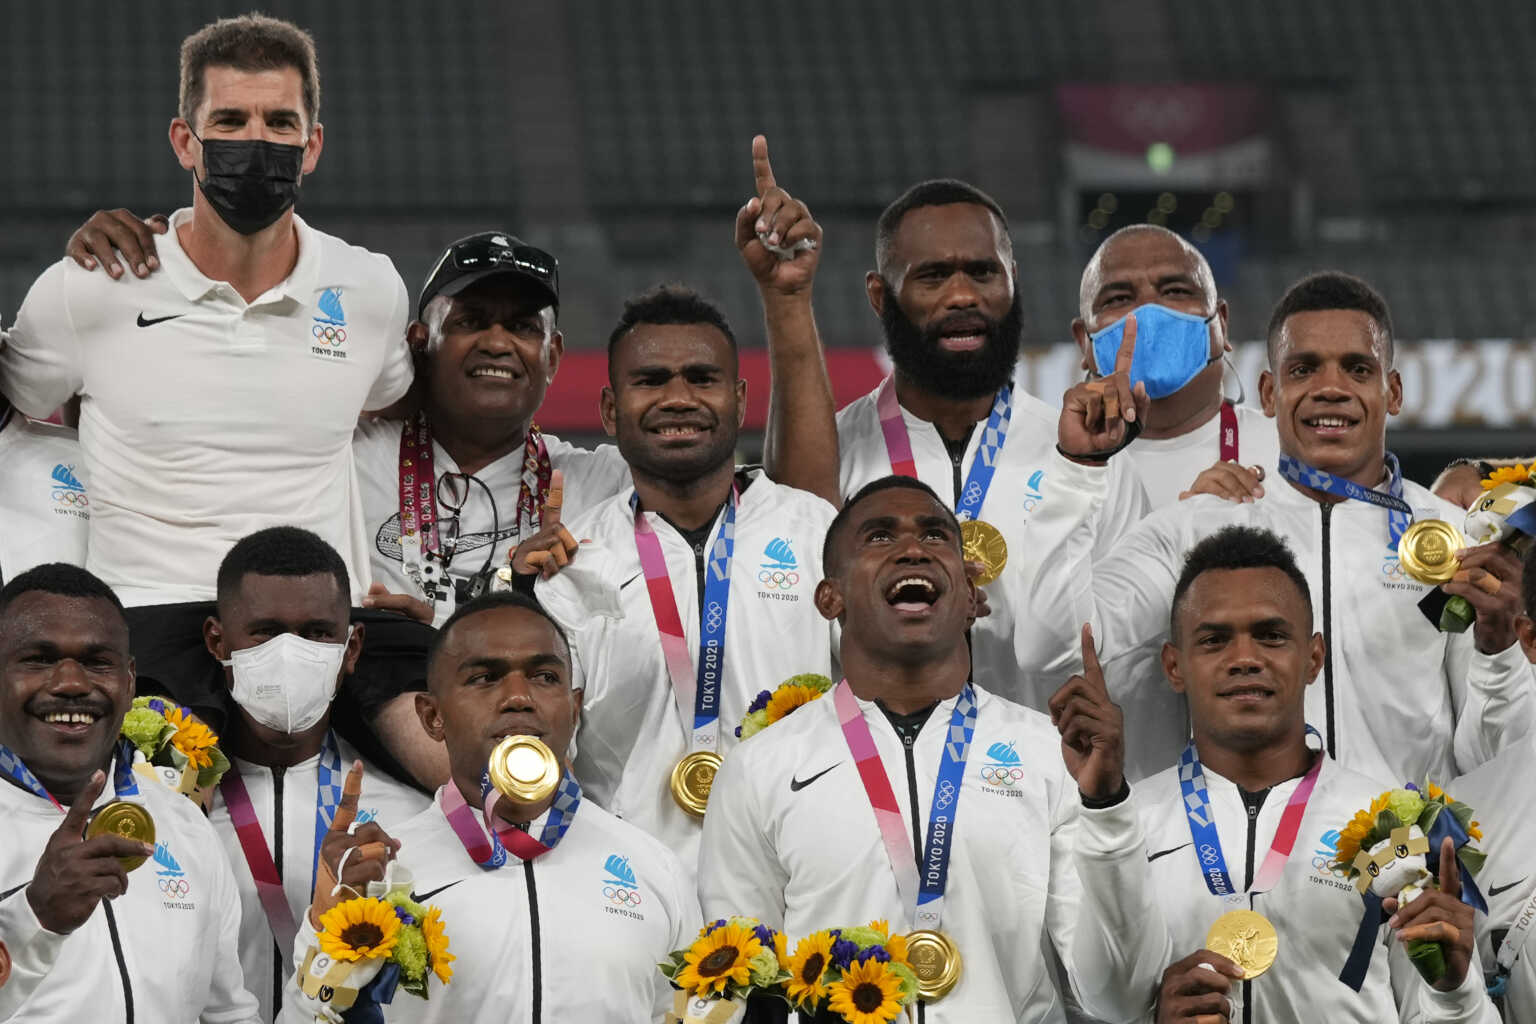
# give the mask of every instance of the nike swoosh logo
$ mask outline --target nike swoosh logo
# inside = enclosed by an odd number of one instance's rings
[[[1147,862],[1150,863],[1160,858],[1192,845],[1192,842],[1187,842],[1178,846],[1147,855]]]
[[[1524,877],[1515,882],[1500,886],[1489,886],[1488,893],[1489,896],[1496,896],[1514,887],[1519,885],[1527,879]]]
[[[811,784],[838,766],[842,762],[838,762],[804,780],[799,779],[792,777],[790,788],[792,792],[798,792]]]
[[[619,589],[621,590],[642,577],[643,572],[637,573],[621,584]]]
[[[139,312],[137,319],[137,326],[141,328],[149,327],[160,323],[178,318],[185,314],[175,314],[167,316],[150,319],[146,319],[143,313]]]
[[[412,901],[420,904],[424,904],[432,897],[460,883],[462,879],[457,881],[448,883],[436,889],[420,894],[412,892],[410,896]]]

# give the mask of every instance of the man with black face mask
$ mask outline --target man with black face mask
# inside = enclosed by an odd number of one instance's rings
[[[35,282],[0,355],[0,388],[22,413],[44,418],[72,397],[81,396],[80,444],[93,493],[87,565],[119,594],[127,607],[142,684],[177,690],[184,703],[209,684],[200,628],[212,609],[219,560],[240,537],[280,522],[311,529],[340,553],[353,583],[352,604],[366,591],[369,567],[350,441],[360,412],[387,408],[405,396],[413,371],[405,336],[407,292],[389,260],[312,229],[292,212],[304,175],[313,172],[322,150],[317,61],[311,36],[290,23],[252,14],[214,22],[186,39],[181,52],[180,107],[168,130],[173,152],[192,180],[192,207],[177,212],[133,275],[112,264],[103,275],[62,260]]]
[[[873,480],[893,473],[917,477],[951,502],[967,529],[966,557],[992,611],[972,626],[971,643],[974,672],[1007,698],[1043,711],[1064,670],[1076,671],[1078,652],[1049,639],[1050,631],[1033,628],[1027,611],[1036,579],[1052,559],[1051,545],[1040,542],[1040,510],[1065,483],[1056,449],[1059,411],[1013,385],[1023,320],[1004,212],[991,197],[962,181],[936,180],[916,184],[885,210],[877,225],[876,266],[866,277],[868,299],[883,325],[895,372],[870,394],[845,407],[838,416],[842,493],[849,496]],[[1131,469],[1120,459],[1109,461],[1104,501],[1093,518],[1097,552],[1104,552],[1146,512],[1146,498]]]

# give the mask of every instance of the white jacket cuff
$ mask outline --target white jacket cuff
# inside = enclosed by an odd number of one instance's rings
[[[1475,953],[1465,978],[1459,987],[1448,992],[1439,990],[1421,981],[1424,992],[1422,1004],[1427,1012],[1427,1020],[1454,1022],[1497,1022],[1499,1018],[1496,1010],[1487,994],[1479,961]]]
[[[37,918],[27,897],[27,888],[22,888],[0,902],[0,939],[4,940],[12,961],[12,975],[0,994],[0,1016],[8,1016],[52,970],[68,936],[47,930]]]

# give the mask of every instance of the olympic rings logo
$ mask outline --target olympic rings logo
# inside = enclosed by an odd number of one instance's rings
[[[190,883],[187,879],[178,877],[165,877],[158,879],[158,886],[161,892],[168,897],[185,898],[190,892]]]
[[[1024,774],[1022,767],[1012,767],[997,765],[984,765],[981,771],[982,780],[987,783],[1010,788],[1022,781]]]
[[[706,622],[709,629],[714,630],[719,628],[723,620],[724,614],[724,610],[718,602],[712,602],[708,607],[706,611]]]
[[[1042,499],[1033,497],[1027,498],[1023,501],[1023,508],[1026,513],[1034,511]]]
[[[1347,878],[1349,873],[1348,869],[1336,866],[1330,859],[1320,856],[1314,856],[1312,863],[1314,869],[1322,873],[1326,873],[1338,878]]]
[[[799,583],[800,576],[797,572],[791,571],[787,572],[783,571],[763,569],[759,572],[758,577],[759,582],[771,590],[789,590]]]
[[[312,327],[312,335],[321,342],[334,346],[339,346],[345,342],[347,336],[344,328],[316,323]]]
[[[603,889],[604,895],[613,905],[638,907],[642,902],[641,894],[636,890],[620,887],[605,885]]]
[[[967,487],[964,496],[964,501],[968,503],[976,503],[982,496],[981,486],[973,480]]]
[[[955,801],[955,786],[950,782],[946,780],[941,785],[936,798],[937,805],[942,809],[946,809]]]
[[[1199,854],[1202,863],[1208,866],[1213,866],[1219,858],[1219,854],[1217,850],[1209,844],[1205,844],[1200,847]]]
[[[1390,579],[1403,579],[1405,575],[1400,563],[1397,559],[1389,558],[1383,561],[1381,570],[1383,575]]]
[[[57,503],[85,508],[89,506],[88,496],[83,492],[55,488],[52,492],[52,499]]]

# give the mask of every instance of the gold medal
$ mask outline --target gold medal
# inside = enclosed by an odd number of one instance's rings
[[[984,569],[973,581],[978,585],[987,585],[999,577],[1007,562],[1007,545],[999,530],[987,522],[979,520],[966,520],[961,523],[961,533],[964,559],[968,562],[980,562]]]
[[[671,772],[670,787],[673,797],[681,808],[694,817],[700,818],[704,816],[712,785],[723,759],[717,752],[706,750],[697,750],[683,757]]]
[[[488,767],[489,780],[502,796],[517,805],[534,806],[549,798],[558,787],[562,774],[560,763],[548,746],[536,737],[519,735],[507,737],[500,741],[492,752]]]
[[[907,958],[918,980],[917,992],[920,999],[929,1002],[937,1001],[949,993],[959,981],[962,970],[961,956],[953,940],[940,931],[923,929],[907,934]]]
[[[1415,521],[1402,534],[1398,546],[1400,564],[1405,573],[1418,581],[1430,584],[1440,584],[1450,581],[1461,566],[1454,553],[1466,545],[1460,531],[1451,523],[1437,519]]]
[[[103,835],[114,835],[143,842],[153,846],[155,842],[155,829],[152,817],[143,806],[123,801],[115,801],[104,806],[95,813],[86,829],[87,839]],[[147,858],[141,855],[117,858],[126,871],[132,871],[144,863]]]
[[[1272,924],[1263,915],[1249,909],[1239,909],[1226,912],[1212,924],[1206,939],[1206,948],[1231,960],[1244,971],[1244,978],[1250,980],[1264,973],[1275,961],[1278,948],[1278,936]]]

